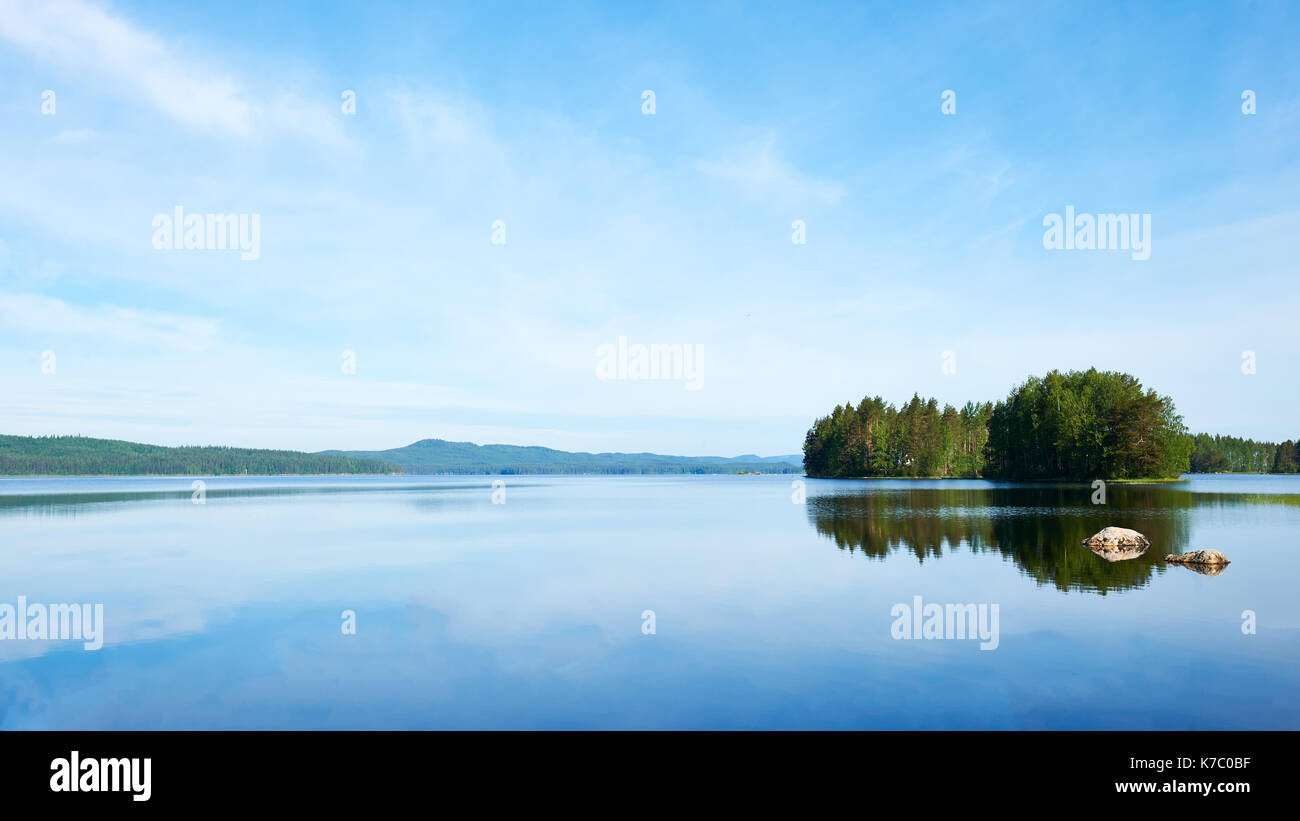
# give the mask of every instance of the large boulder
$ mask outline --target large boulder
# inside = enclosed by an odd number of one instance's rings
[[[1211,549],[1203,549],[1184,554],[1169,554],[1164,557],[1166,562],[1193,566],[1220,567],[1231,562],[1221,553]]]
[[[1148,539],[1137,531],[1120,527],[1108,526],[1081,543],[1085,546],[1097,550],[1111,550],[1124,549],[1124,552],[1130,552],[1137,548],[1141,553],[1151,546]]]

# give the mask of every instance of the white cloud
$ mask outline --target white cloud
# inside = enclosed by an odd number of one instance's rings
[[[218,337],[219,329],[217,320],[106,305],[90,308],[73,305],[58,299],[38,294],[0,294],[0,325],[10,331],[27,331],[53,335],[89,336],[127,342],[166,346],[175,350],[198,351],[210,347]]]
[[[738,187],[753,199],[773,199],[792,204],[837,205],[843,198],[846,189],[838,183],[816,179],[804,174],[784,161],[770,140],[762,143],[751,143],[740,146],[724,158],[699,162],[696,167],[706,176]]]
[[[238,78],[208,62],[180,55],[164,39],[83,0],[52,0],[48,2],[25,2],[21,0],[0,0],[0,39],[33,53],[42,60],[98,78],[130,99],[142,99],[169,117],[192,127],[242,137],[251,136],[264,129],[306,135],[335,148],[349,142],[336,117],[328,116],[337,109],[332,99],[317,104],[284,92],[276,95],[274,106],[256,106]]]
[[[496,181],[507,171],[507,152],[493,135],[491,127],[480,108],[467,101],[451,99],[438,94],[400,90],[389,95],[397,110],[397,118],[413,155],[423,160],[451,164],[464,171],[473,170],[477,187],[486,183],[480,174],[489,173]]]
[[[286,92],[278,94],[274,105],[267,108],[255,108],[253,121],[255,129],[264,127],[269,130],[306,135],[330,148],[341,149],[353,147],[353,141],[340,127],[343,116],[340,112],[338,104],[332,100],[321,102],[306,99]]]
[[[0,0],[0,38],[66,67],[92,71],[119,86],[142,94],[148,101],[173,118],[197,127],[212,127],[243,136],[251,131],[251,107],[241,98],[233,78],[207,73],[170,53],[163,41],[92,5],[75,0],[54,0],[50,2],[22,2],[18,0]]]

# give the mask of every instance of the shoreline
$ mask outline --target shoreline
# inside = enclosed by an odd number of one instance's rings
[[[950,481],[980,481],[1028,484],[1058,483],[1075,484],[1089,484],[1097,479],[1057,477],[1053,478],[1016,479],[1010,478],[936,476],[821,476],[809,475],[805,477],[832,481],[843,480],[901,480]],[[1189,474],[1175,478],[1142,478],[1120,479],[1100,479],[1108,484],[1167,484],[1191,481],[1190,476],[1204,476],[1221,474]],[[1287,474],[1236,474],[1240,475],[1289,475]]]
[[[453,472],[427,473],[394,472],[390,473],[342,473],[276,474],[11,474],[0,475],[0,480],[11,479],[211,479],[238,478],[323,478],[346,477],[494,477],[564,476],[587,477],[661,476],[789,476],[799,478],[810,478],[801,473],[772,472],[768,473],[722,472],[697,473],[689,472],[632,472],[584,473],[562,472],[465,473]]]

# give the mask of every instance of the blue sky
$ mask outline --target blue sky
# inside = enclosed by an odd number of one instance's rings
[[[629,4],[452,4],[413,9],[404,4],[0,2],[0,433],[74,433],[151,442],[303,448],[387,448],[426,438],[684,454],[795,453],[812,418],[870,393],[901,404],[915,392],[951,403],[998,398],[1031,373],[1094,366],[1127,371],[1174,399],[1191,429],[1277,439],[1298,437],[1296,237],[1300,236],[1300,8],[1288,3],[893,5]],[[1076,212],[1151,214],[1152,255],[1043,248],[1044,216]],[[260,257],[215,250],[156,251],[151,220],[179,205],[188,213],[258,214]],[[700,346],[700,390],[672,381],[596,379],[596,348],[629,341]],[[356,92],[356,114],[341,113],[342,91]],[[941,113],[943,91],[956,92],[956,115]],[[807,244],[791,242],[793,221],[805,223]],[[1255,92],[1256,114],[1242,113],[1243,90]],[[490,242],[495,220],[506,224],[505,245]],[[355,352],[356,374],[342,372],[342,352]],[[655,114],[643,114],[643,90],[655,91]],[[55,113],[42,113],[43,91],[55,92]],[[1254,352],[1255,374],[1242,373],[1244,351]],[[943,351],[954,355],[955,374],[941,371]]]

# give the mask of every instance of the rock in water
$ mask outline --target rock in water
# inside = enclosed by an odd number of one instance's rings
[[[1165,561],[1167,562],[1192,566],[1203,566],[1220,567],[1231,562],[1224,555],[1217,551],[1209,549],[1203,549],[1184,554],[1170,554],[1165,556]]]
[[[1149,540],[1139,532],[1129,529],[1110,526],[1105,528],[1082,542],[1083,545],[1092,549],[1112,550],[1124,547],[1126,553],[1139,548],[1141,553],[1151,546]]]

